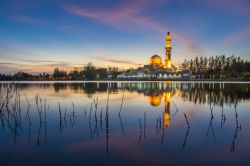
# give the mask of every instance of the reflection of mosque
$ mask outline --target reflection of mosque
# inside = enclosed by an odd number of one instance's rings
[[[170,124],[170,104],[172,93],[173,92],[162,92],[164,93],[160,93],[157,95],[149,95],[148,99],[149,99],[150,104],[155,107],[156,107],[160,105],[162,100],[164,100],[165,109],[164,110],[164,128],[167,128]]]

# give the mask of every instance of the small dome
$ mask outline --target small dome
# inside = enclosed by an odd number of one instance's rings
[[[160,65],[161,66],[162,65],[162,61],[161,57],[157,55],[154,55],[150,58],[149,63],[151,65]]]
[[[162,97],[162,95],[158,95],[160,96],[149,96],[148,98],[150,105],[151,105],[155,107],[160,105]]]

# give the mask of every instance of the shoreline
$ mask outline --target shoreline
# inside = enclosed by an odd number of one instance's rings
[[[250,83],[250,80],[205,80],[207,79],[199,80],[196,79],[192,80],[152,80],[121,80],[113,79],[111,80],[40,80],[24,80],[10,81],[0,80],[0,83],[81,83],[102,82],[185,82],[190,83],[194,82],[207,83]]]

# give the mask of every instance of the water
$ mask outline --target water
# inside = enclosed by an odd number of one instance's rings
[[[15,84],[9,83],[1,83],[0,89],[1,95],[0,109],[2,108],[0,119],[0,165],[213,165],[249,165],[250,139],[250,83],[226,83],[218,82],[214,83],[190,82],[53,82],[20,82]],[[8,93],[9,100],[5,100]]]

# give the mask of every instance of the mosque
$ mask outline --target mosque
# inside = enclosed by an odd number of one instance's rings
[[[172,69],[171,58],[171,49],[172,51],[171,42],[171,36],[169,31],[166,36],[166,41],[165,52],[166,50],[165,64],[163,64],[162,59],[159,55],[154,55],[150,58],[149,62],[149,66],[156,67],[154,68],[159,68]]]
[[[171,42],[171,37],[170,32],[167,32],[166,36],[165,55],[165,62],[163,62],[162,58],[158,55],[153,55],[149,60],[149,64],[143,66],[133,70],[129,72],[123,72],[122,74],[118,75],[118,79],[127,79],[132,80],[130,79],[141,80],[190,80],[192,75],[193,74],[189,71],[182,71],[178,70],[178,68],[172,64],[171,59],[171,49],[172,51]]]

